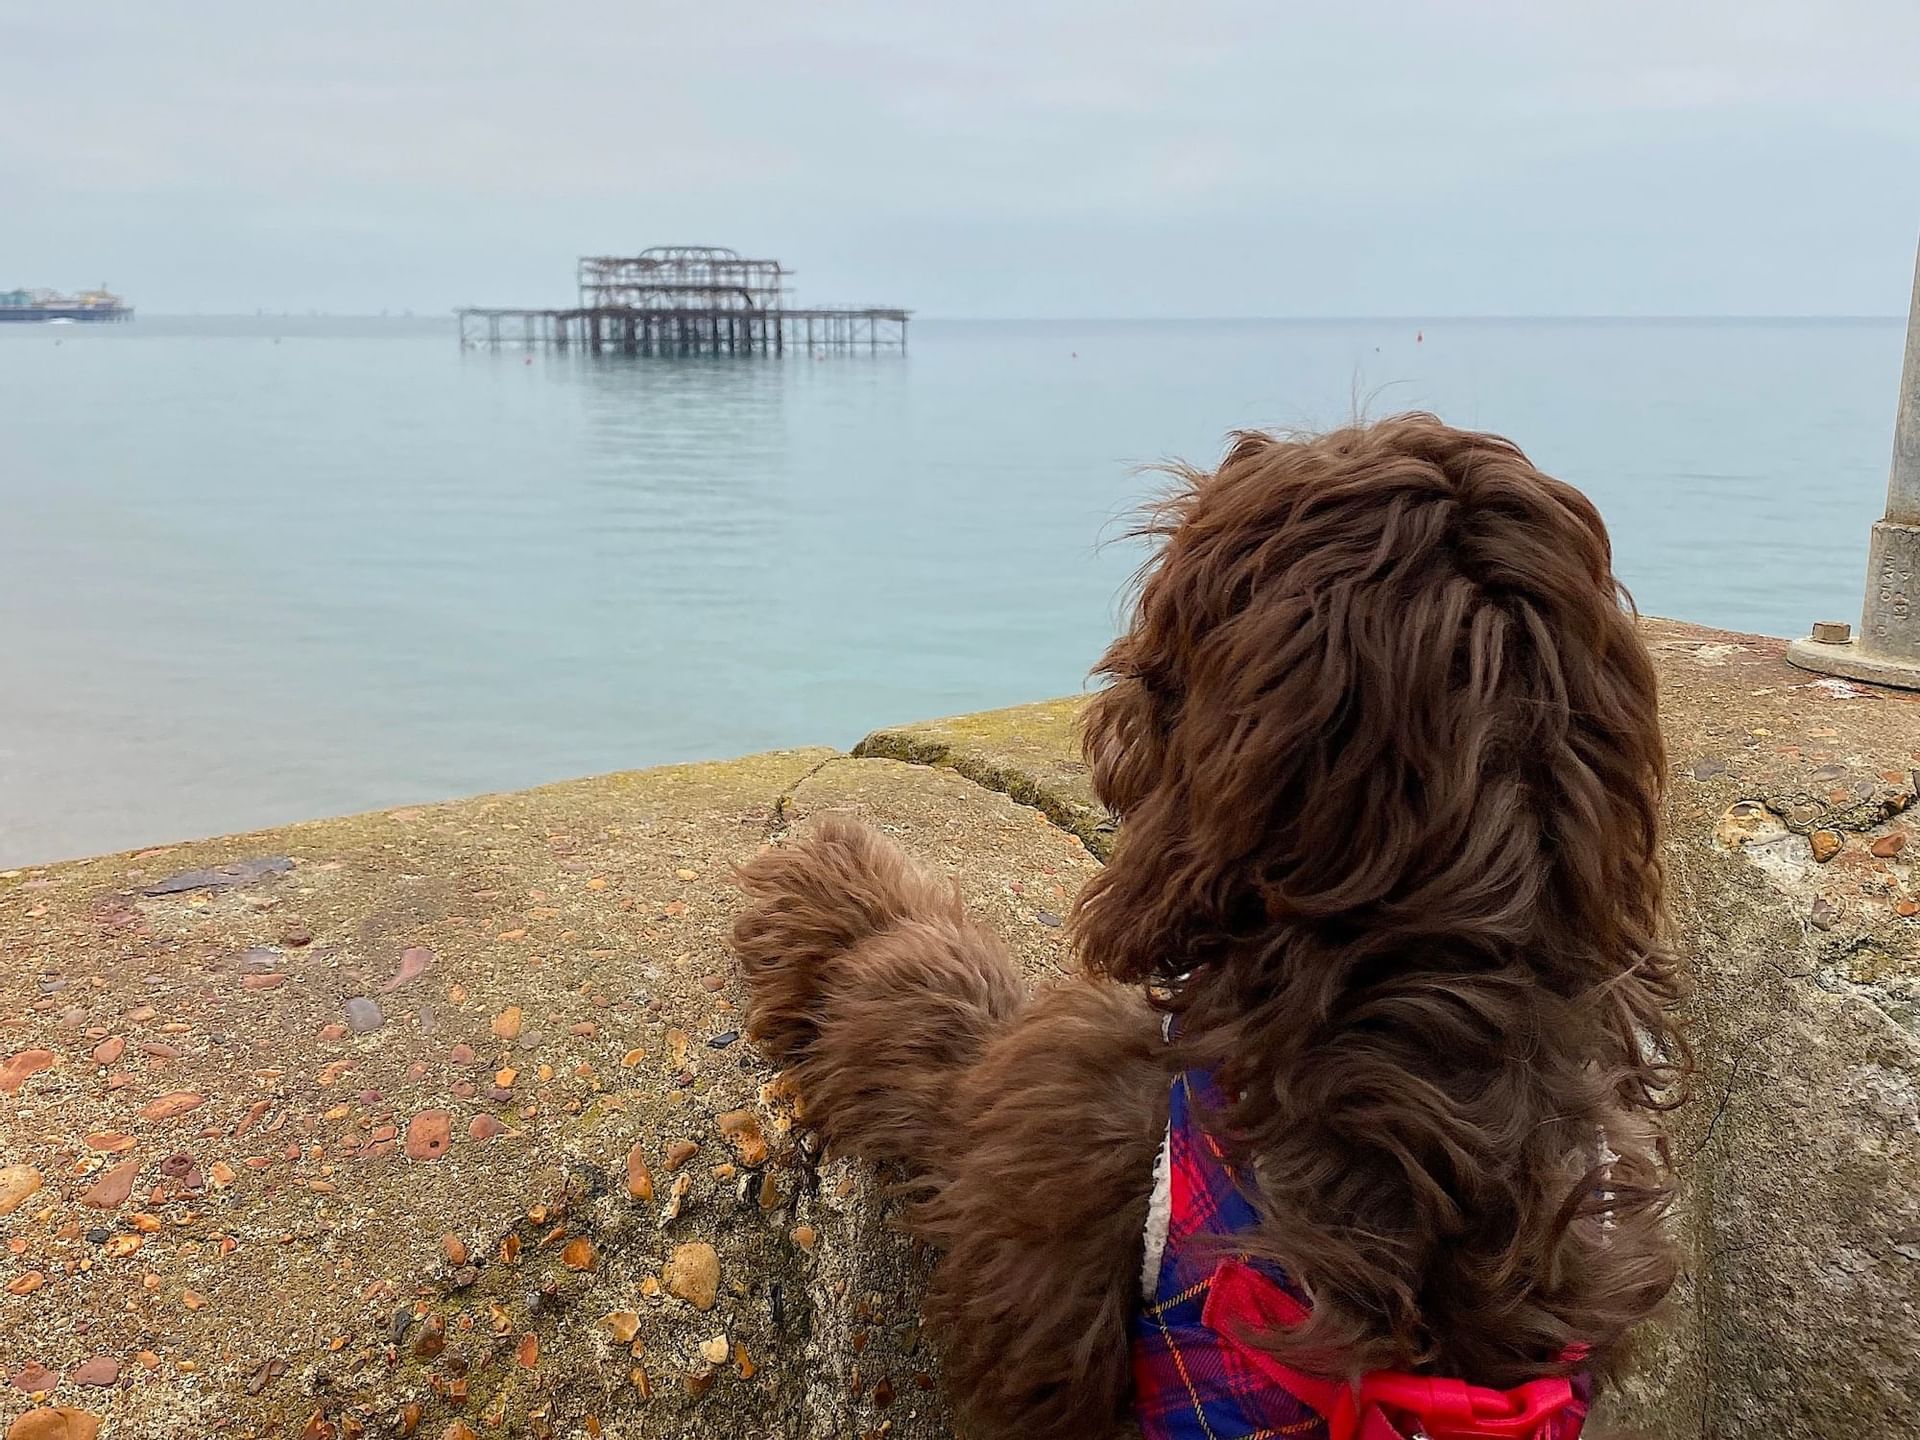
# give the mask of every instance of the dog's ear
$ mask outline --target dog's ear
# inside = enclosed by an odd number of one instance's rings
[[[1102,670],[1117,677],[1090,701],[1081,718],[1082,749],[1096,799],[1118,821],[1136,809],[1163,766],[1164,738],[1154,699],[1144,685],[1124,667],[1123,653],[1128,641],[1124,637],[1109,651]]]

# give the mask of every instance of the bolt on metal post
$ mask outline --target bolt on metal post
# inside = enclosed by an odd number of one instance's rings
[[[1802,668],[1884,685],[1920,690],[1920,615],[1915,614],[1915,576],[1920,570],[1920,265],[1917,261],[1913,295],[1910,307],[1886,511],[1872,527],[1865,601],[1859,636],[1853,637],[1843,622],[1816,623],[1810,637],[1792,642],[1787,658]]]

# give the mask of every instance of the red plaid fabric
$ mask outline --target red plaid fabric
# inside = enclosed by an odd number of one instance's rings
[[[1284,1365],[1243,1337],[1301,1322],[1308,1313],[1307,1297],[1282,1269],[1265,1263],[1223,1258],[1219,1239],[1254,1228],[1259,1219],[1217,1144],[1198,1122],[1197,1112],[1218,1109],[1218,1098],[1204,1077],[1187,1074],[1174,1083],[1168,1136],[1169,1228],[1154,1295],[1135,1318],[1133,1349],[1136,1415],[1145,1440],[1415,1440],[1578,1440],[1591,1391],[1587,1377],[1540,1380],[1504,1393],[1441,1378],[1378,1371],[1353,1384],[1304,1374]]]

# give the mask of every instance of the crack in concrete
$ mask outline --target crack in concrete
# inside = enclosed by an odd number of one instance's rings
[[[788,788],[775,798],[766,825],[763,830],[763,839],[771,841],[785,834],[790,817],[790,807],[798,791],[830,765],[850,757],[839,752],[824,758],[805,773]]]
[[[945,770],[1037,812],[1057,828],[1075,837],[1093,858],[1104,863],[1111,854],[1117,823],[1110,817],[1057,792],[1024,771],[983,762],[945,743],[914,738],[896,731],[878,731],[864,739],[852,752],[853,758],[889,759],[922,767]]]
[[[1689,1165],[1699,1159],[1710,1147],[1719,1124],[1731,1105],[1736,1087],[1749,1050],[1754,1042],[1750,1039],[1733,1055],[1725,1085],[1718,1100],[1715,1111],[1698,1144],[1687,1157]]]

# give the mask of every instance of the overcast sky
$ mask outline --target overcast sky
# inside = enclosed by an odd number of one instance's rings
[[[172,0],[0,0],[0,286],[112,284],[149,312],[319,308],[336,312],[565,303],[575,255],[674,242],[727,244],[787,261],[803,300],[901,303],[933,315],[1893,314],[1905,309],[1920,221],[1920,0],[1084,0],[736,0],[728,5],[628,0]]]

